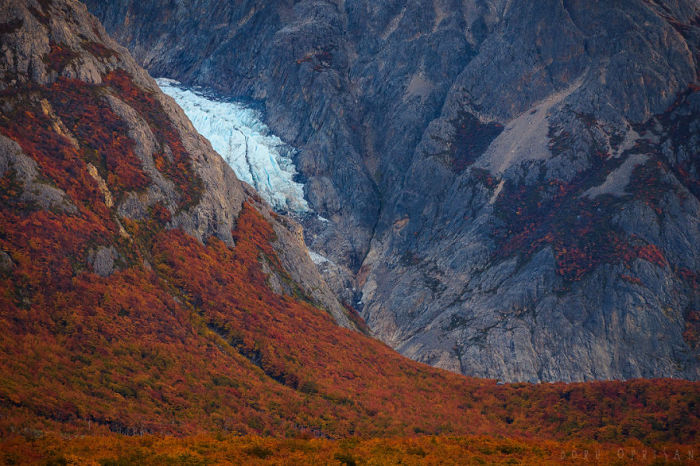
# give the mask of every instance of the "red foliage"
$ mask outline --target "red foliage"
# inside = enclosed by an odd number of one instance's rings
[[[619,240],[607,225],[607,219],[590,214],[597,205],[591,205],[589,200],[581,198],[575,194],[582,188],[576,183],[564,183],[558,180],[551,180],[548,184],[535,187],[520,186],[515,193],[507,192],[500,197],[497,204],[500,216],[506,220],[506,227],[495,232],[500,241],[499,255],[506,256],[523,252],[528,258],[545,245],[552,245],[557,265],[557,272],[568,281],[577,281],[600,264],[605,262],[619,260],[617,244]]]
[[[47,90],[47,94],[58,115],[80,142],[85,160],[94,162],[97,167],[101,168],[109,188],[121,192],[142,190],[150,184],[150,178],[143,172],[140,161],[133,152],[133,142],[127,135],[128,129],[125,123],[114,112],[95,86],[87,86],[83,83],[75,80],[60,79]]]
[[[194,172],[190,156],[185,150],[179,135],[157,99],[152,95],[134,84],[130,76],[122,70],[115,70],[104,77],[104,82],[108,84],[115,90],[117,95],[140,114],[147,122],[151,130],[159,142],[163,146],[161,151],[155,155],[156,167],[179,188],[181,196],[180,207],[186,207],[196,204],[202,190],[201,181]]]
[[[660,267],[665,267],[668,263],[660,249],[656,246],[651,244],[647,244],[638,249],[638,257],[648,261]]]
[[[626,234],[611,223],[609,211],[615,207],[615,200],[610,197],[602,196],[593,200],[580,194],[588,187],[586,173],[569,183],[553,179],[546,185],[512,187],[508,182],[496,203],[497,214],[504,222],[504,226],[494,231],[499,245],[498,255],[505,258],[517,253],[529,257],[545,245],[552,245],[557,265],[557,272],[568,281],[577,281],[602,263],[621,263],[628,265],[638,257],[663,267],[668,264],[659,248],[654,245],[644,244],[641,239]],[[659,200],[667,188],[656,180],[657,171],[663,167],[646,165],[635,171],[632,184],[634,194],[660,213]],[[614,161],[600,157],[593,160],[600,169],[610,170]]]
[[[691,311],[688,311],[685,316],[685,329],[683,335],[684,339],[692,349],[696,349],[700,348],[700,310],[695,310]]]
[[[634,277],[629,275],[624,274],[620,274],[620,278],[630,283],[637,285],[642,285],[642,281],[638,277]]]
[[[151,214],[153,218],[161,224],[164,225],[170,222],[172,218],[170,211],[160,202],[157,202],[151,209]]]
[[[4,203],[9,203],[17,199],[22,192],[23,188],[21,183],[16,178],[16,174],[14,170],[11,169],[6,171],[0,180],[0,199]]]
[[[595,263],[592,255],[589,250],[583,250],[576,247],[555,247],[555,256],[557,264],[557,273],[570,281],[575,281],[580,280],[583,275],[593,269]]]
[[[700,282],[698,273],[684,267],[679,270],[679,274],[683,280],[690,284],[691,287],[696,288],[700,287]]]
[[[51,70],[58,72],[62,71],[71,61],[77,57],[76,53],[64,45],[59,45],[51,41],[50,46],[50,51],[44,61]]]
[[[89,218],[94,217],[99,218],[102,225],[111,227],[107,210],[104,204],[103,196],[87,170],[87,164],[83,159],[79,150],[73,146],[67,138],[57,133],[52,127],[51,121],[37,107],[19,108],[10,117],[4,117],[0,122],[0,132],[19,143],[24,152],[35,160],[43,175],[54,182],[60,189],[64,190],[73,201],[77,203],[83,215]]]

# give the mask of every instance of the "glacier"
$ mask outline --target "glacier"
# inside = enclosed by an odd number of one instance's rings
[[[215,98],[198,88],[190,88],[172,79],[158,78],[157,82],[162,91],[173,98],[183,110],[199,133],[209,140],[214,150],[220,154],[240,179],[252,185],[257,191],[275,210],[293,213],[302,213],[310,211],[309,205],[304,198],[304,185],[293,180],[297,172],[293,161],[294,149],[272,133],[262,120],[260,113],[238,102]]]

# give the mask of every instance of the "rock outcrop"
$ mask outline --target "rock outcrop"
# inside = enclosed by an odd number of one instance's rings
[[[412,358],[466,374],[521,381],[574,380],[670,376],[700,378],[699,326],[700,206],[698,200],[700,13],[696,2],[686,0],[613,2],[561,1],[528,2],[455,0],[249,1],[213,6],[215,2],[113,1],[86,0],[89,7],[152,74],[264,102],[268,124],[282,139],[300,149],[295,162],[305,180],[307,201],[329,224],[310,219],[304,225],[309,248],[332,261],[333,267],[323,267],[338,296],[357,305],[375,335]]]

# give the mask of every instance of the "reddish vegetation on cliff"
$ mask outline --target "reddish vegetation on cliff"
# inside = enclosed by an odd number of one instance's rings
[[[158,101],[153,96],[134,85],[128,74],[122,70],[116,70],[106,75],[104,79],[114,90],[118,96],[141,115],[149,125],[159,143],[170,148],[171,155],[161,151],[154,155],[155,164],[158,169],[176,184],[182,196],[181,207],[186,207],[195,204],[200,194],[202,188],[192,170],[189,156],[186,152],[179,137]]]
[[[661,251],[656,245],[644,243],[641,239],[623,232],[611,224],[611,215],[601,215],[614,201],[609,197],[590,198],[581,194],[588,188],[581,178],[568,183],[556,180],[534,186],[521,186],[516,190],[507,183],[504,195],[500,196],[497,205],[497,211],[504,224],[493,231],[500,245],[498,253],[501,258],[520,253],[527,258],[542,248],[549,245],[553,248],[557,266],[557,273],[570,282],[577,281],[602,264],[622,263],[628,267],[633,260],[640,258],[663,268],[668,264]],[[633,181],[646,187],[646,177],[663,167],[642,166],[637,172]],[[594,169],[611,169],[617,162],[599,158]],[[654,191],[649,189],[639,193],[649,205],[655,205]],[[575,227],[571,232],[572,223]]]

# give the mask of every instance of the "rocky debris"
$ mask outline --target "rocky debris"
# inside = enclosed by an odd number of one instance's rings
[[[642,154],[632,154],[615,170],[607,175],[604,183],[598,186],[592,187],[582,194],[592,198],[605,194],[617,196],[624,196],[626,193],[625,189],[629,182],[635,168],[647,161],[647,156]]]
[[[412,358],[466,374],[529,381],[672,376],[699,379],[700,352],[684,335],[685,320],[698,306],[697,274],[700,269],[698,89],[700,34],[698,5],[691,0],[611,2],[560,1],[533,2],[430,0],[372,2],[367,0],[278,2],[254,1],[220,6],[221,15],[193,14],[192,2],[86,0],[89,7],[152,74],[210,88],[224,95],[262,101],[269,128],[298,150],[295,162],[304,179],[306,200],[323,218],[302,219],[308,246],[336,266],[321,266],[340,297],[353,300],[376,335]]]

